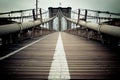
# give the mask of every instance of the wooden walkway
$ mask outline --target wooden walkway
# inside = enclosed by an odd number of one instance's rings
[[[114,50],[99,43],[99,42],[88,40],[84,38],[66,33],[62,32],[61,33],[62,39],[66,57],[67,62],[70,76],[70,79],[114,79],[119,78],[120,74],[120,57],[119,52],[117,52]],[[49,35],[45,38],[41,40],[40,40],[34,44],[27,47],[28,48],[23,49],[15,54],[7,58],[0,61],[0,80],[35,80],[48,79],[52,63],[54,60],[54,54],[56,50],[56,45],[58,38],[59,34],[60,33],[56,32]],[[61,79],[54,79],[57,80],[63,80],[63,78],[59,78]],[[62,74],[61,72],[60,75]]]

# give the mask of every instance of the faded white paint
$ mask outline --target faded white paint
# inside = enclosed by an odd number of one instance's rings
[[[58,41],[57,42],[55,51],[53,59],[50,70],[48,78],[50,80],[69,80],[70,79],[70,75],[68,66],[65,53],[62,41],[61,34],[60,32],[59,34]]]

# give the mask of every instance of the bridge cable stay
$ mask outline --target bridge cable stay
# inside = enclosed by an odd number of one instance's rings
[[[15,16],[17,17],[13,16],[15,17],[7,16],[9,17],[3,16],[1,15],[5,15],[9,14],[7,15],[18,13],[20,13],[29,12],[27,11],[32,12],[32,10],[36,10],[34,9],[27,9],[25,10],[12,11],[8,12],[0,13],[0,19],[11,19],[9,20],[14,19],[20,19],[21,17],[24,18],[32,18],[33,17],[32,13],[31,15],[23,16],[24,15],[20,16]],[[45,11],[41,13],[42,15],[47,13],[49,12],[43,9],[41,10],[43,10]],[[39,16],[41,14],[38,13],[37,15]],[[37,8],[40,10],[41,8]],[[36,15],[35,14],[35,16],[36,16]]]
[[[100,32],[103,33],[113,36],[118,37],[120,38],[120,26],[104,25],[105,24],[100,25],[96,23],[87,22],[82,20],[79,21],[79,23],[77,23],[77,19],[76,21],[72,19],[65,16],[62,12],[63,11],[60,12],[62,15],[66,20],[71,22],[75,24],[78,24],[81,26],[84,26],[90,29],[92,29],[96,31],[98,31],[98,28]]]
[[[21,28],[18,27],[22,26],[23,31],[24,29],[29,29],[30,28],[38,25],[41,25],[42,23],[46,23],[49,22],[54,19],[57,15],[54,16],[50,18],[47,19],[42,19],[42,20],[35,20],[35,21],[23,22],[23,23],[13,23],[13,24],[0,25],[0,36],[6,35],[7,34],[15,32],[20,31]],[[28,11],[28,10],[23,10],[23,11]],[[28,16],[23,16],[23,17],[28,17]],[[18,10],[17,12],[19,12]],[[31,10],[31,9],[28,9]],[[16,12],[16,11],[15,11]],[[42,13],[41,13],[42,14]],[[29,17],[30,17],[30,16]]]
[[[110,17],[95,16],[89,15],[90,14],[87,15],[88,19],[105,19],[109,20],[116,19],[120,19],[120,18],[116,17],[117,18],[111,17],[113,15],[119,16],[120,14],[120,13],[108,13],[110,14]],[[85,11],[85,10],[94,12],[98,13],[102,13],[101,14],[103,13],[99,11],[95,11],[84,9],[80,9],[81,11]],[[78,12],[74,11],[71,12],[74,14],[78,14]],[[85,16],[85,14],[80,14],[80,16]],[[105,14],[109,14],[104,12],[103,12]],[[78,8],[78,10],[79,10],[79,9]]]
[[[33,10],[35,8],[31,9],[19,10],[7,12],[0,13],[0,15],[2,15],[12,13],[16,13],[29,11]],[[42,13],[47,12],[49,11],[46,10],[41,8],[44,12]],[[40,9],[39,7],[38,9]]]
[[[19,13],[22,15],[18,17],[13,17],[9,16],[8,18],[4,18],[0,17],[1,22],[0,24],[0,39],[1,45],[4,45],[18,42],[18,41],[30,38],[39,36],[48,34],[54,32],[55,30],[43,27],[40,25],[46,24],[53,20],[57,17],[57,14],[54,16],[50,18],[46,18],[43,16],[41,16],[49,11],[42,12],[42,10],[40,7],[39,12],[40,17],[39,15],[37,20],[36,18],[35,9],[23,10],[17,11],[13,11],[14,14]],[[19,22],[20,21],[16,22],[18,21],[13,21],[13,19],[20,19],[20,20],[24,18],[26,18],[30,21],[27,21],[23,22],[23,20]],[[30,11],[32,14],[33,15],[27,15],[27,16],[23,14],[20,13],[26,12],[29,13],[26,11]],[[9,12],[3,14],[7,15],[5,14],[11,14],[11,12],[7,13]],[[29,16],[30,18],[31,16],[32,20],[29,20]],[[1,24],[2,22],[2,20],[4,24]],[[14,15],[17,16],[19,15]],[[34,17],[34,20],[33,18]],[[6,23],[7,22],[9,23]]]
[[[120,13],[115,13],[107,11],[94,10],[88,9],[79,9],[84,11],[85,10],[94,12],[107,14],[115,15],[120,16]]]

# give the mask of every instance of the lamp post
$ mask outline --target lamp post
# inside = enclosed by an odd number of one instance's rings
[[[38,17],[38,0],[36,0],[36,20]]]

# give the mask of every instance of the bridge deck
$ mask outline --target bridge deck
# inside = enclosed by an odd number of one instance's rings
[[[70,79],[104,79],[119,78],[120,74],[119,75],[120,69],[120,61],[119,63],[120,57],[119,52],[116,52],[116,51],[97,42],[88,40],[80,37],[69,34],[62,32],[61,33],[62,39],[65,52],[67,62],[70,76]],[[6,59],[0,61],[0,79],[3,78],[2,80],[27,80],[48,79],[49,74],[50,76],[50,71],[52,63],[54,60],[53,58],[55,54],[54,54],[56,50],[56,45],[59,34],[58,32],[54,33],[49,35],[45,38],[26,48],[20,51]],[[61,60],[63,61],[58,62],[58,67],[66,68],[66,66],[60,66],[59,65],[59,63],[61,63],[60,65],[63,63],[65,64],[66,61],[65,61]],[[61,71],[57,71],[57,69],[62,69],[60,68],[56,68],[56,71],[57,72],[60,74],[61,77],[62,73]],[[66,70],[62,72],[68,72]],[[55,75],[58,73],[54,73],[52,73]],[[59,78],[62,79],[64,78]]]

